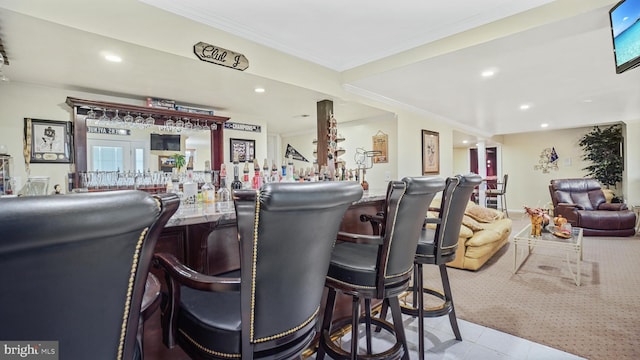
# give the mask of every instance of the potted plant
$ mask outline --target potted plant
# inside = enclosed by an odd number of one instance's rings
[[[184,154],[176,153],[171,156],[174,159],[175,167],[177,170],[177,172],[181,172],[181,169],[185,166],[186,162]]]
[[[586,176],[596,178],[607,190],[611,187],[616,187],[617,183],[621,182],[623,178],[623,158],[621,149],[623,140],[622,129],[621,124],[616,124],[603,129],[596,126],[589,132],[580,139],[579,144],[582,148],[584,152],[583,159],[591,162],[591,164],[583,169],[588,171]]]

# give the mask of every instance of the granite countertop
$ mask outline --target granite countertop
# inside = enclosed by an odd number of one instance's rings
[[[235,211],[233,202],[228,202],[207,203],[187,204],[181,203],[180,207],[167,223],[166,227],[178,226],[223,221],[228,221],[235,220]],[[354,203],[353,205],[370,202],[384,200],[386,195],[386,190],[374,190],[364,191],[362,198]]]

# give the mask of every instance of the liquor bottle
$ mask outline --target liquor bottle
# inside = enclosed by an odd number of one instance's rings
[[[187,176],[185,181],[183,185],[184,200],[186,204],[195,204],[196,202],[198,191],[198,185],[193,180],[193,169],[188,167],[187,170]]]
[[[262,183],[265,184],[270,182],[270,175],[268,163],[268,161],[265,157],[261,175],[262,179]]]
[[[260,173],[260,169],[258,161],[255,157],[254,159],[254,175],[252,181],[252,187],[255,191],[256,190],[260,189],[262,185],[262,177]]]
[[[270,182],[274,182],[275,183],[279,182],[279,175],[277,167],[275,160],[274,160],[272,164],[271,175],[271,177]]]
[[[230,201],[230,192],[226,185],[226,176],[220,178],[220,187],[217,193],[217,198],[219,203],[223,202],[227,202]]]
[[[250,189],[251,187],[249,176],[249,166],[247,161],[246,158],[244,162],[243,175],[242,181],[243,187],[243,189]]]
[[[293,161],[292,159],[289,159],[287,165],[287,181],[290,182],[294,182],[295,180],[294,168]]]
[[[215,189],[212,183],[212,177],[210,169],[209,171],[205,171],[205,182],[202,186],[201,188],[202,198],[204,203],[215,203],[215,199],[216,195]]]
[[[235,190],[242,189],[243,185],[241,181],[239,179],[239,163],[237,155],[235,155],[234,158],[233,165],[234,179],[232,183],[231,184],[231,188]]]
[[[280,177],[280,182],[282,182],[286,181],[287,177],[287,165],[286,160],[284,157],[283,160],[281,164],[281,169],[282,169]]]
[[[222,163],[220,168],[219,179],[219,188],[216,195],[216,201],[229,201],[230,195],[228,188],[227,190],[226,179],[226,168],[224,163]],[[224,197],[226,192],[226,200],[223,200],[223,195]]]

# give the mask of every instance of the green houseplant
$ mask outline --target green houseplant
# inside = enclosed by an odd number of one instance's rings
[[[180,172],[183,167],[185,166],[186,162],[185,156],[184,155],[179,153],[176,153],[171,156],[174,159],[175,163],[175,167],[176,167],[178,172]]]
[[[620,124],[616,124],[603,129],[596,126],[589,132],[580,139],[579,144],[584,151],[583,160],[590,161],[592,164],[582,169],[588,171],[586,176],[596,178],[605,188],[616,187],[617,183],[621,182],[623,178],[623,168],[622,143],[623,141],[622,128]]]

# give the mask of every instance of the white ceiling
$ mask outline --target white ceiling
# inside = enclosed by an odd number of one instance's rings
[[[204,38],[202,23],[339,72],[346,92],[409,109],[452,124],[461,133],[482,137],[540,130],[541,123],[548,123],[550,130],[640,119],[640,69],[615,75],[607,13],[615,0],[450,0],[445,2],[421,1],[326,0],[319,2],[305,0],[243,1],[181,0],[59,0],[0,0],[0,33],[11,64],[1,69],[12,80],[135,97],[155,96],[210,107],[226,112],[268,119],[270,132],[282,133],[303,131],[315,127],[316,101],[328,98],[334,100],[339,122],[383,115],[387,112],[350,101],[344,101],[337,95],[291,85],[262,76],[259,64],[250,68],[255,73],[242,73],[196,60],[189,48]],[[104,48],[120,52],[125,60],[117,68],[97,57]],[[491,67],[497,75],[487,80],[479,73]],[[253,93],[254,86],[265,86],[268,92],[260,95]],[[523,103],[531,106],[526,112],[518,109]]]

